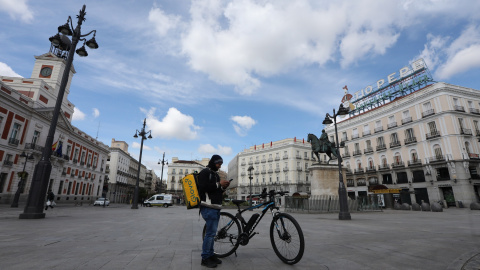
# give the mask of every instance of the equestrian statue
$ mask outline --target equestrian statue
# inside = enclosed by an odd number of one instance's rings
[[[313,134],[309,133],[307,141],[311,143],[312,152],[311,155],[312,159],[314,159],[314,153],[319,163],[321,162],[319,155],[319,153],[324,153],[330,158],[327,163],[328,164],[332,159],[332,153],[341,163],[341,158],[337,150],[328,139],[328,136],[324,129],[323,131],[322,129],[322,134],[319,139]]]

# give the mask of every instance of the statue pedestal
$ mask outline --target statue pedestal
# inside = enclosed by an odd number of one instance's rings
[[[313,164],[309,168],[310,173],[311,185],[311,196],[320,195],[325,195],[338,196],[339,180],[338,165],[336,164],[329,165],[325,164]],[[344,177],[345,175],[346,169],[342,168],[342,173]]]

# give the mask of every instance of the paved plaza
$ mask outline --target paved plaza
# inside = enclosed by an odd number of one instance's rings
[[[75,206],[59,205],[54,209],[49,209],[45,219],[35,220],[23,220],[17,219],[23,208],[13,209],[6,205],[0,205],[0,269],[191,269],[204,269],[200,264],[202,219],[198,216],[198,210],[187,210],[182,205],[166,208],[142,208],[133,211],[128,205],[113,205],[109,207]],[[480,211],[452,208],[439,212],[424,212],[388,210],[381,212],[352,213],[351,221],[340,221],[337,214],[309,214],[291,213],[299,222],[305,235],[306,245],[304,256],[298,264],[292,266],[282,263],[271,247],[268,230],[272,218],[266,215],[257,229],[260,234],[255,236],[247,246],[240,246],[237,253],[225,258],[218,269],[394,269],[480,269]]]

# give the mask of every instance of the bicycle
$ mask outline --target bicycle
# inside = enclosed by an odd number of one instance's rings
[[[217,232],[214,238],[214,248],[216,256],[220,258],[226,257],[235,252],[240,245],[244,246],[248,244],[251,238],[259,232],[253,232],[268,210],[270,210],[273,218],[270,227],[270,238],[272,246],[276,254],[284,263],[292,265],[300,261],[304,253],[305,243],[303,233],[299,224],[291,215],[280,212],[280,208],[276,206],[275,199],[276,195],[283,196],[289,192],[271,190],[267,193],[265,188],[260,196],[262,198],[268,197],[268,200],[260,204],[241,210],[240,206],[246,200],[232,200],[239,210],[235,216],[227,212],[220,212],[220,219]],[[255,212],[247,223],[241,214],[246,211],[255,209],[262,207],[261,215]],[[204,226],[202,237],[205,238],[206,227]]]

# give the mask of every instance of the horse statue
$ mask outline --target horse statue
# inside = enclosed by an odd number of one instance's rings
[[[307,142],[311,143],[312,150],[311,155],[312,159],[314,159],[314,153],[319,163],[321,162],[319,155],[319,153],[324,153],[330,158],[327,163],[328,164],[332,159],[332,153],[341,163],[341,158],[336,148],[332,146],[331,142],[328,139],[328,137],[324,130],[322,130],[322,134],[319,140],[316,136],[316,135],[309,133],[308,136]]]

